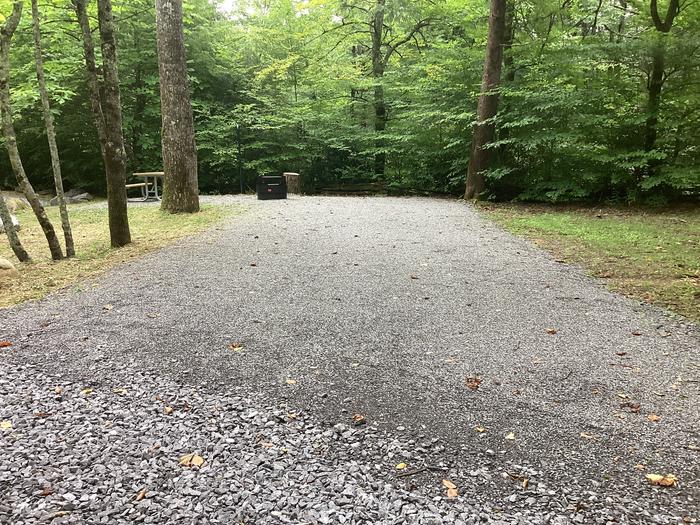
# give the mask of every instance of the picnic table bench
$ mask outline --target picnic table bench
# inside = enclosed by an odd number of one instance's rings
[[[158,184],[158,178],[162,179],[164,176],[164,172],[141,172],[137,173],[133,173],[133,176],[139,178],[143,179],[143,182],[125,184],[126,190],[140,188],[142,196],[142,201],[154,200],[158,201],[160,200],[160,196]]]

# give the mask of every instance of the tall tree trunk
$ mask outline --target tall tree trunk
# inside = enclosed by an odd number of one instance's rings
[[[20,262],[28,262],[32,260],[22,245],[16,229],[12,221],[10,213],[5,202],[4,198],[0,193],[0,217],[11,248]]]
[[[665,17],[662,19],[658,11],[657,0],[650,0],[650,12],[654,28],[658,34],[656,42],[652,50],[652,61],[647,88],[648,92],[647,115],[645,122],[644,139],[644,150],[648,152],[655,149],[658,132],[659,113],[661,105],[665,65],[665,38],[672,28],[675,18],[680,11],[679,0],[670,0]],[[652,171],[658,163],[657,161],[648,161],[647,172]]]
[[[121,106],[117,67],[116,44],[114,33],[114,24],[110,0],[98,0],[98,16],[103,62],[103,85],[101,90],[97,74],[94,44],[87,14],[87,4],[90,0],[73,0],[82,35],[84,55],[92,109],[98,134],[105,171],[107,190],[110,237],[112,247],[121,247],[131,242],[127,211],[126,180],[126,157],[122,126]]]
[[[57,199],[59,205],[62,227],[64,234],[66,253],[67,257],[74,257],[75,251],[73,237],[64,193],[60,161],[53,118],[51,111],[49,98],[46,86],[44,71],[41,41],[40,18],[37,0],[32,0],[32,14],[36,70],[42,107],[50,153]]]
[[[484,191],[485,185],[483,172],[490,167],[491,153],[485,146],[494,140],[495,130],[495,124],[493,120],[497,112],[499,95],[496,90],[499,89],[502,64],[503,46],[505,36],[506,16],[506,0],[491,0],[487,44],[481,89],[477,107],[477,118],[473,128],[471,151],[469,161],[465,194],[465,198],[470,199],[478,196]]]
[[[61,246],[53,226],[46,215],[44,208],[34,190],[25,172],[18,149],[11,108],[9,79],[10,73],[10,63],[9,54],[12,37],[19,23],[22,12],[22,2],[15,2],[12,13],[0,30],[0,111],[2,115],[2,121],[5,144],[16,179],[21,190],[27,199],[42,229],[47,240],[52,259],[59,260],[63,258]]]
[[[374,15],[371,25],[372,47],[371,51],[372,65],[372,75],[375,84],[374,88],[373,105],[374,112],[375,148],[377,149],[374,160],[374,172],[377,179],[383,180],[385,172],[386,159],[386,155],[383,150],[384,146],[384,140],[382,136],[386,128],[386,122],[387,118],[383,87],[381,83],[385,69],[385,59],[382,49],[384,29],[385,5],[385,0],[376,0]]]
[[[162,126],[162,150],[164,174],[164,185],[161,209],[173,213],[191,213],[199,211],[197,157],[194,133],[193,114],[190,98],[184,38],[182,0],[156,0],[156,18],[161,100]]]

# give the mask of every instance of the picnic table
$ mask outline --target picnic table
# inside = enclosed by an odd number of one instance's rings
[[[142,195],[142,201],[154,200],[159,201],[160,197],[158,182],[158,179],[162,179],[164,176],[164,172],[142,172],[138,173],[133,173],[133,176],[144,180],[141,182],[129,184],[126,184],[126,190],[131,189],[140,188]]]

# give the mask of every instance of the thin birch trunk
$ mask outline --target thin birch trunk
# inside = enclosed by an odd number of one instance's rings
[[[75,254],[73,237],[64,192],[60,161],[56,138],[56,133],[47,90],[44,71],[41,41],[40,18],[37,0],[31,0],[36,70],[42,107],[50,153],[55,187],[60,213],[62,228],[65,240],[66,256],[72,258]]]
[[[33,188],[25,172],[18,149],[11,108],[9,79],[10,73],[10,62],[9,55],[11,40],[21,18],[23,2],[14,2],[12,13],[0,30],[0,110],[2,114],[2,121],[5,144],[12,167],[19,186],[27,199],[46,237],[52,259],[59,260],[63,258],[62,248],[53,226],[47,216],[45,210]]]
[[[32,260],[22,245],[16,229],[12,222],[10,213],[5,201],[4,197],[0,194],[0,218],[3,223],[4,230],[8,238],[10,246],[16,256],[20,262],[28,262]]]

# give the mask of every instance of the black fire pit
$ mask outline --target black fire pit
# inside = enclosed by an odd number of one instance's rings
[[[280,199],[287,199],[287,182],[285,176],[260,176],[257,180],[257,196],[259,200]]]

